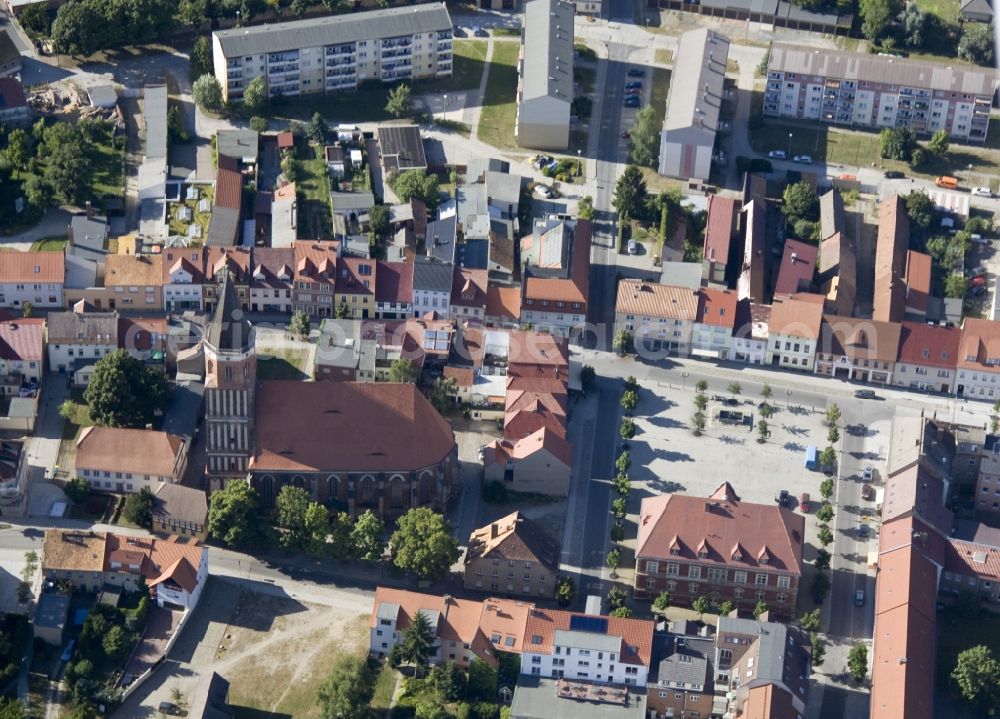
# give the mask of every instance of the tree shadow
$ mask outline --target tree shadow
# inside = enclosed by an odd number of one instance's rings
[[[794,453],[799,453],[804,451],[806,449],[802,445],[796,442],[791,441],[783,443],[782,448]]]

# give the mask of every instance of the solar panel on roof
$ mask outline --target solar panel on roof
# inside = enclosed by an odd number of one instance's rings
[[[604,634],[607,633],[608,624],[607,619],[603,617],[585,616],[572,616],[570,620],[570,629],[573,630]]]

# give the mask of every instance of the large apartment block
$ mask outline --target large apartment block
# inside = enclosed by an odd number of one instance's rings
[[[452,71],[452,20],[443,2],[412,6],[220,31],[213,33],[213,57],[215,77],[221,82],[225,99],[240,99],[248,83],[256,76],[264,76],[270,96],[303,94],[352,90],[366,80],[395,81],[450,76]]]
[[[775,43],[770,53],[763,111],[766,116],[816,120],[830,124],[876,128],[909,126],[916,133],[926,135],[945,128],[954,140],[981,144],[985,142],[992,98],[996,88],[996,70],[845,52],[839,52]]]

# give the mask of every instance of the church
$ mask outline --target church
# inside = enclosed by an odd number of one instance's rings
[[[216,308],[204,335],[206,478],[209,491],[217,490],[231,481],[248,481],[259,493],[264,506],[272,506],[281,486],[290,485],[306,488],[316,500],[333,509],[348,511],[353,518],[369,508],[383,519],[394,519],[415,506],[444,511],[460,477],[456,443],[451,427],[415,385],[386,383],[306,382],[291,380],[258,381],[253,327],[246,317],[228,273],[222,273]]]

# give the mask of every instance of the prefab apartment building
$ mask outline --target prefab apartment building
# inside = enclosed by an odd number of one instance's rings
[[[221,84],[225,99],[239,99],[254,76],[264,76],[269,96],[292,95],[353,90],[367,80],[396,81],[450,76],[452,72],[453,25],[445,3],[426,4],[250,27],[239,27],[213,33],[213,56],[214,74]]]
[[[954,140],[980,144],[985,143],[992,99],[996,89],[997,77],[994,69],[819,49],[775,43],[770,53],[763,109],[764,116],[817,120],[824,123],[871,128],[909,127],[917,134],[928,135],[944,128]]]

